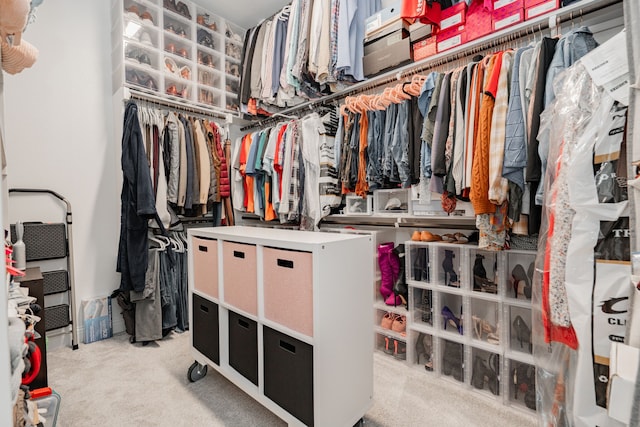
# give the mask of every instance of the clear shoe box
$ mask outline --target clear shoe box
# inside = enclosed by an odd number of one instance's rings
[[[430,252],[432,247],[428,243],[412,242],[414,241],[405,243],[406,257],[406,265],[407,279],[413,281],[425,284],[431,284],[430,263]]]
[[[536,412],[536,369],[534,365],[516,360],[508,360],[507,367],[508,371],[508,393],[507,400],[509,404],[523,409],[529,411]]]
[[[395,216],[405,214],[409,214],[410,210],[410,189],[399,189],[385,189],[375,190],[373,194],[374,201],[373,206],[374,213],[377,215],[390,215]]]
[[[535,267],[536,252],[519,250],[506,251],[506,265],[504,271],[504,281],[506,285],[505,296],[509,299],[530,302],[531,298],[533,279]]]
[[[492,345],[499,347],[502,341],[501,330],[501,312],[499,302],[475,298],[470,299],[471,320],[469,325],[470,329],[470,335],[474,341]]]
[[[501,356],[497,353],[492,352],[479,348],[472,347],[471,352],[471,372],[470,383],[473,389],[484,393],[490,396],[497,398],[501,395]]]
[[[373,198],[370,196],[363,197],[355,195],[345,195],[345,202],[344,215],[373,215]]]
[[[532,310],[529,308],[517,306],[508,306],[509,324],[508,323],[509,336],[509,349],[512,351],[521,353],[532,354]]]

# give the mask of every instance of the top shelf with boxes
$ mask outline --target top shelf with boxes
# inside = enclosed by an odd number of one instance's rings
[[[237,111],[238,65],[244,30],[188,0],[112,0],[112,57],[114,66],[112,81],[114,93],[124,86],[156,96],[190,104],[201,104],[207,109]]]

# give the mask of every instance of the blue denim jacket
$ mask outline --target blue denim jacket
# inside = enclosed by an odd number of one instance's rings
[[[547,72],[545,92],[545,108],[547,108],[555,98],[555,92],[553,86],[554,79],[563,71],[568,68],[589,52],[597,47],[597,43],[588,27],[584,26],[571,31],[562,37],[557,43],[554,56]],[[542,205],[544,188],[544,182],[549,146],[549,136],[544,134],[539,134],[538,137],[539,144],[538,149],[542,164],[542,168],[541,179],[535,195],[535,201],[536,205]]]

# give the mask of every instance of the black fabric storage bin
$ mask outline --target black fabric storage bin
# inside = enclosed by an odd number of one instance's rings
[[[274,402],[308,426],[314,426],[313,389],[313,346],[265,326],[263,330],[264,348],[264,394]]]
[[[193,322],[192,326],[193,342],[193,346],[210,360],[219,366],[220,360],[219,327],[219,309],[217,304],[199,296],[193,293],[193,308]]]
[[[229,365],[254,384],[258,386],[258,358],[257,335],[257,323],[254,321],[229,310]]]

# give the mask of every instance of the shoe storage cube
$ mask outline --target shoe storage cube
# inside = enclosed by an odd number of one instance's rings
[[[440,297],[440,302],[441,328],[445,330],[448,333],[458,335],[462,335],[463,330],[462,323],[463,299],[461,295],[446,293],[442,293],[438,296]]]
[[[311,337],[313,336],[313,314],[312,253],[269,248],[263,248],[264,303],[264,314],[265,318],[296,331]]]
[[[500,395],[500,358],[499,354],[487,351],[477,348],[472,348],[471,355],[471,383],[472,387],[478,390],[482,390],[496,396]]]
[[[362,197],[355,195],[346,195],[345,198],[345,202],[344,215],[372,215],[373,211],[372,210],[373,200],[370,196]]]
[[[471,335],[473,339],[498,346],[500,345],[500,324],[501,314],[498,302],[475,298],[471,298]]]
[[[314,426],[313,397],[313,347],[296,339],[265,326],[263,330],[264,352],[264,394],[307,426]]]
[[[413,302],[409,304],[412,309],[412,320],[414,325],[433,326],[434,315],[433,310],[433,291],[429,289],[424,289],[415,287],[411,287]]]
[[[412,244],[406,243],[407,261],[407,278],[414,281],[426,283],[430,283],[430,269],[429,246],[425,244],[420,244],[418,243]]]
[[[499,258],[502,254],[494,251],[486,251],[473,248],[469,250],[468,261],[469,269],[468,276],[472,291],[492,294],[498,294],[498,279],[497,275]]]
[[[464,382],[464,348],[463,344],[456,342],[443,339],[442,338],[440,347],[441,351],[440,358],[441,373],[445,376],[451,377],[457,381]]]
[[[509,393],[508,400],[511,404],[536,411],[536,368],[532,365],[522,362],[513,360],[509,360],[509,374],[510,378],[509,385]]]
[[[434,368],[433,358],[434,354],[434,338],[432,335],[420,332],[416,332],[414,335],[416,336],[414,343],[415,347],[414,358],[414,363],[423,367],[427,371],[432,372]]]
[[[218,283],[218,241],[213,239],[209,239],[193,237],[193,246],[191,250],[193,254],[194,282],[194,289],[215,299],[219,298]]]
[[[389,215],[408,214],[410,211],[409,207],[410,189],[383,189],[383,190],[374,190],[374,213],[377,214]]]
[[[253,315],[257,315],[257,282],[256,249],[255,245],[244,244],[226,241],[223,242],[224,281],[224,301],[229,304],[245,312]]]
[[[435,256],[432,260],[431,269],[432,275],[431,280],[437,285],[461,288],[463,283],[461,264],[464,264],[462,259],[463,255],[460,245],[452,244],[438,244],[430,246],[435,254],[430,254]]]
[[[254,384],[258,386],[258,362],[257,358],[258,352],[258,345],[257,322],[233,312],[229,310],[228,314],[229,326],[229,365]]]
[[[193,293],[192,304],[192,317],[193,321],[192,330],[193,347],[213,362],[219,365],[220,361],[219,326],[219,309],[217,304]]]
[[[507,286],[506,293],[506,297],[525,301],[531,300],[531,292],[535,267],[536,252],[516,250],[511,250],[506,253],[507,256],[505,272],[505,282]]]
[[[532,334],[531,330],[532,324],[532,309],[516,306],[509,306],[509,335],[510,343],[509,348],[513,351],[531,354],[532,352]]]

